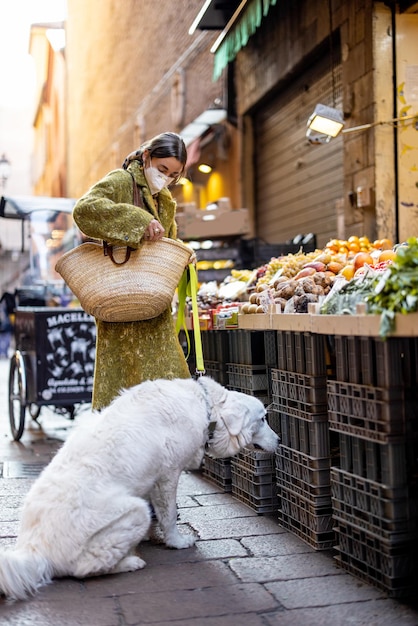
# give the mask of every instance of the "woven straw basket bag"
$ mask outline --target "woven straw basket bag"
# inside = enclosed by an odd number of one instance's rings
[[[151,319],[161,314],[171,303],[178,284],[192,253],[190,248],[178,241],[166,238],[152,242],[144,242],[139,249],[111,247],[97,243],[85,243],[64,254],[58,261],[55,268],[79,300],[82,308],[97,319],[108,322],[125,322]]]

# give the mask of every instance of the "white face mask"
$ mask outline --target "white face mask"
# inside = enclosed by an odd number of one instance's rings
[[[144,173],[149,187],[152,195],[156,194],[171,183],[174,179],[166,175],[161,172],[156,168],[152,166],[148,166],[150,167],[144,169]]]

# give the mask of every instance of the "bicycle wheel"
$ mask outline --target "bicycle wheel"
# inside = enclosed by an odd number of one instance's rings
[[[19,441],[23,433],[25,424],[26,396],[27,389],[26,384],[26,370],[23,358],[18,350],[11,359],[9,374],[9,418],[12,435],[15,441]]]

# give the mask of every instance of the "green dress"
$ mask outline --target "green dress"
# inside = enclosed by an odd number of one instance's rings
[[[92,405],[94,409],[103,409],[122,391],[145,380],[184,378],[190,377],[190,372],[175,330],[170,306],[159,317],[144,321],[114,323],[97,320],[96,354]],[[176,203],[168,189],[163,189],[154,200],[147,185],[143,170],[138,161],[133,161],[128,167],[128,171],[119,168],[108,174],[79,199],[74,208],[73,214],[76,224],[85,235],[92,238],[105,240],[112,245],[123,245],[138,248],[149,223],[155,218],[163,225],[166,237],[176,239],[177,229],[175,218]],[[142,195],[144,208],[133,206],[133,183],[130,171],[133,175]]]

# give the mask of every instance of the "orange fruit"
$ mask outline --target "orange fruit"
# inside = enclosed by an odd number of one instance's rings
[[[390,250],[393,248],[393,244],[391,240],[387,238],[384,238],[379,240],[379,249],[384,250]]]
[[[338,252],[340,245],[340,244],[339,240],[335,239],[331,239],[326,245],[326,248],[331,250],[335,252]]]
[[[390,260],[394,260],[396,256],[396,252],[394,250],[390,249],[384,249],[380,254],[378,258],[378,262],[381,262]]]
[[[360,251],[360,246],[357,240],[357,242],[351,241],[353,242],[349,242],[349,251],[353,252],[357,252]]]
[[[353,264],[348,264],[338,273],[341,275],[345,277],[348,281],[352,279],[355,273],[355,269]]]
[[[359,238],[359,242],[360,248],[366,247],[364,248],[369,248],[370,244],[368,237],[364,236],[363,236]]]
[[[364,251],[359,251],[354,257],[352,262],[355,270],[359,269],[359,268],[364,266],[366,263],[371,266],[375,265],[374,264],[374,260],[373,258],[368,252]]]

